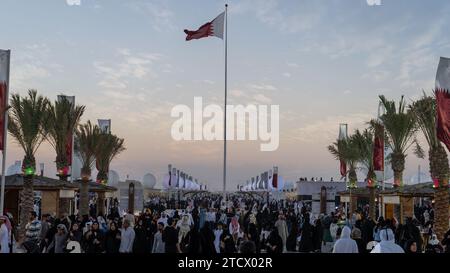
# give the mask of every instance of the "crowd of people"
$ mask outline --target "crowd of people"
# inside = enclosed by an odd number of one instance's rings
[[[31,212],[24,241],[19,243],[21,248],[33,253],[65,253],[69,252],[98,253],[283,253],[289,252],[376,253],[433,253],[450,252],[450,230],[442,242],[438,241],[433,231],[433,215],[429,213],[431,208],[419,211],[423,217],[406,218],[405,224],[400,224],[394,219],[384,219],[380,216],[376,221],[367,216],[367,208],[361,208],[349,214],[341,206],[328,215],[312,215],[310,206],[298,201],[267,201],[241,197],[237,195],[229,198],[228,202],[224,203],[219,195],[188,199],[179,207],[174,199],[152,198],[144,210],[140,214],[120,213],[116,206],[106,215],[95,213],[95,209],[90,210],[91,215],[70,215],[64,214],[56,218],[46,213],[38,219],[36,211]],[[0,253],[11,253],[11,230],[13,226],[7,216],[0,216]]]

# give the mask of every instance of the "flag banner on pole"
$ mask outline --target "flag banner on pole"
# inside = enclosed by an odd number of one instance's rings
[[[435,90],[437,109],[436,108],[437,117],[437,136],[440,141],[445,144],[448,150],[450,151],[450,95],[447,91],[441,90]]]
[[[10,55],[9,51],[0,50],[0,150],[4,151],[4,147],[5,131],[5,120],[7,103],[8,97],[7,99],[8,81],[8,74],[10,62]]]
[[[68,166],[72,166],[72,160],[73,154],[72,156],[73,148],[73,132],[69,132],[68,136],[67,137],[66,154],[68,165]],[[67,100],[72,106],[73,108],[75,105],[75,96],[72,96],[58,95],[58,101],[60,104],[63,100]]]
[[[436,78],[436,89],[439,90],[444,90],[449,91],[450,89],[450,58],[447,58],[441,57],[440,60],[438,67]]]
[[[384,171],[384,127],[380,125],[375,128],[375,138],[374,142],[373,161],[374,171]]]
[[[278,187],[278,169],[279,168],[275,167],[274,168],[272,183],[272,187],[275,189],[279,188]]]
[[[437,136],[440,141],[445,144],[448,150],[450,151],[450,93],[449,95],[450,87],[450,59],[448,58],[441,57],[438,67],[436,78],[436,90],[435,90],[437,109],[436,108],[437,120]]]
[[[347,172],[347,168],[346,163],[344,160],[340,160],[340,173],[342,177],[346,177]]]
[[[110,118],[109,120],[102,119],[98,119],[98,124],[100,129],[102,133],[106,133],[107,134],[111,133],[111,122]]]
[[[195,31],[191,31],[186,29],[183,31],[187,34],[186,38],[186,42],[194,39],[199,39],[208,37],[213,36],[223,39],[224,37],[224,28],[225,16],[225,12],[224,12],[219,15],[212,21],[204,24],[199,29]]]
[[[346,124],[340,124],[338,140],[340,141],[345,140],[348,138],[348,125]],[[340,160],[340,173],[342,177],[346,177],[347,175],[347,168],[346,163],[344,160]],[[339,146],[339,141],[338,144]]]

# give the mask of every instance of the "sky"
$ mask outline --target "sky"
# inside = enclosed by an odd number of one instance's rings
[[[448,33],[450,2],[445,0],[382,0],[380,5],[371,5],[365,0],[229,0],[228,26],[229,104],[247,104],[251,103],[280,105],[280,144],[278,150],[271,152],[260,152],[260,141],[234,141],[228,143],[228,189],[232,190],[250,178],[276,165],[285,180],[296,181],[300,177],[340,178],[338,163],[325,148],[337,138],[339,123],[349,123],[349,131],[365,128],[366,122],[377,116],[378,94],[397,100],[404,94],[408,102],[419,97],[423,91],[431,92],[440,55],[450,57],[450,37]],[[54,101],[58,94],[75,95],[77,103],[88,107],[82,120],[112,119],[112,133],[124,138],[127,150],[112,162],[111,168],[119,173],[122,180],[127,178],[141,180],[146,173],[154,173],[160,185],[169,163],[207,184],[210,189],[221,189],[223,145],[222,141],[174,141],[169,133],[175,119],[170,116],[172,107],[179,104],[193,106],[194,96],[201,96],[205,103],[224,104],[224,48],[222,39],[214,38],[185,42],[184,28],[194,30],[214,18],[224,10],[225,0],[42,0],[38,1],[16,0],[0,0],[2,34],[0,38],[0,49],[12,49],[10,89],[12,93],[25,94],[30,87]],[[55,152],[45,142],[37,152],[37,163],[45,163],[47,176],[55,176]],[[405,180],[408,184],[420,165],[423,172],[428,173],[428,161],[417,159],[411,150],[407,157]],[[9,136],[7,166],[23,158],[23,152]]]

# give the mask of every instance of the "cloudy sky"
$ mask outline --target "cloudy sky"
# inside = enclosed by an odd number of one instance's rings
[[[260,152],[260,142],[229,142],[229,189],[276,164],[286,180],[296,180],[300,177],[338,177],[338,163],[327,153],[326,146],[337,138],[339,122],[348,123],[351,130],[365,127],[365,122],[376,116],[379,94],[398,100],[403,93],[409,101],[419,96],[423,90],[432,91],[439,56],[450,56],[450,37],[448,33],[450,2],[445,0],[424,1],[418,0],[382,0],[381,6],[371,6],[364,0],[229,0],[229,82],[230,104],[262,103],[280,105],[280,146],[276,152]],[[78,103],[86,105],[87,111],[83,119],[112,118],[112,132],[126,139],[127,150],[111,165],[123,178],[141,179],[146,172],[153,172],[160,180],[170,162],[209,184],[210,188],[220,189],[222,173],[222,142],[175,142],[169,134],[174,119],[170,117],[171,108],[178,104],[193,105],[193,96],[202,96],[206,103],[223,103],[223,41],[215,38],[186,42],[183,28],[195,29],[223,11],[225,1],[201,0],[44,0],[38,1],[16,0],[1,0],[1,28],[0,49],[12,49],[11,92],[24,94],[32,87],[53,100],[59,94],[75,95]],[[44,143],[37,153],[37,161],[46,163],[46,174],[51,177],[55,171],[53,149]],[[406,182],[417,172],[418,164],[427,173],[429,164],[410,153],[407,158]],[[23,156],[17,145],[9,138],[8,165]]]

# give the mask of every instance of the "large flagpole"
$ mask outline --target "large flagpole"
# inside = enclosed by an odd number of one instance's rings
[[[4,211],[5,187],[6,165],[6,154],[7,142],[7,138],[8,130],[7,132],[8,124],[8,116],[7,114],[9,102],[8,100],[9,92],[9,87],[10,65],[10,56],[11,51],[9,49],[7,52],[8,59],[8,63],[6,73],[6,84],[5,104],[4,113],[2,113],[4,116],[3,140],[2,161],[2,175],[1,180],[0,203],[0,216],[4,215]]]
[[[226,203],[227,200],[226,197],[226,173],[227,169],[226,167],[227,145],[227,75],[227,43],[228,45],[227,28],[228,20],[227,16],[228,4],[225,4],[225,86],[224,117],[224,151],[223,172],[223,199]]]

